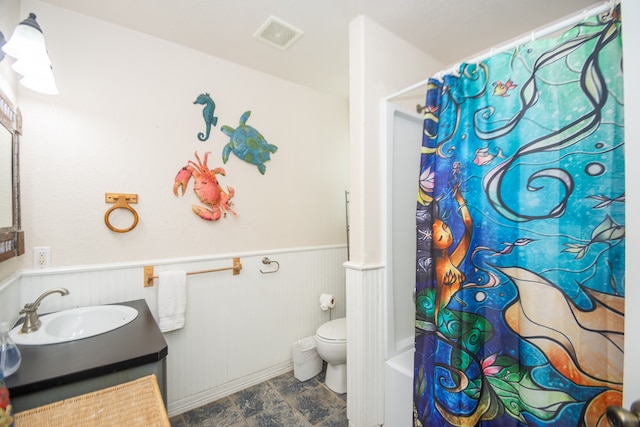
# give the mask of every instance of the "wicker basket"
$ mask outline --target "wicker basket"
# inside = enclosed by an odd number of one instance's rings
[[[93,426],[170,426],[155,375],[150,375],[133,381],[82,395],[21,412],[15,414],[15,427]]]

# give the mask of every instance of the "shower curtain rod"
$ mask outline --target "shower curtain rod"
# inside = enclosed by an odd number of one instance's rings
[[[537,30],[532,31],[529,35],[520,37],[504,44],[500,45],[470,59],[463,61],[436,73],[424,80],[414,84],[386,97],[387,101],[412,91],[426,85],[430,78],[456,73],[462,63],[478,63],[487,58],[495,54],[507,51],[528,42],[551,34],[576,24],[585,18],[613,10],[620,0],[610,0],[600,5],[592,7],[581,12],[550,24]]]

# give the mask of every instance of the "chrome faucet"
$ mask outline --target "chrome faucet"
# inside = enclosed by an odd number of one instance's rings
[[[44,298],[54,293],[59,293],[63,296],[68,295],[69,291],[65,288],[55,288],[47,291],[38,297],[35,302],[25,304],[24,308],[18,313],[25,314],[25,320],[21,329],[21,333],[29,333],[37,331],[41,325],[41,322],[37,313],[37,309]]]

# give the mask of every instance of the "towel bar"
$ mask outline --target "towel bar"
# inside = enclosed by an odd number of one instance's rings
[[[188,275],[192,275],[229,270],[233,270],[233,275],[239,275],[242,268],[242,265],[239,257],[233,257],[233,266],[195,271],[185,273]],[[153,286],[153,279],[160,277],[154,274],[154,266],[144,266],[144,287],[149,287]]]

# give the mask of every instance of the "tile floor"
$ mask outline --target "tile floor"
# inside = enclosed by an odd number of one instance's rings
[[[326,427],[348,427],[346,412],[346,394],[338,394],[327,388],[324,383],[324,369],[319,375],[305,382],[297,380],[292,371],[246,389],[227,397],[171,418],[171,427],[203,426],[220,427],[307,427],[311,426]]]

